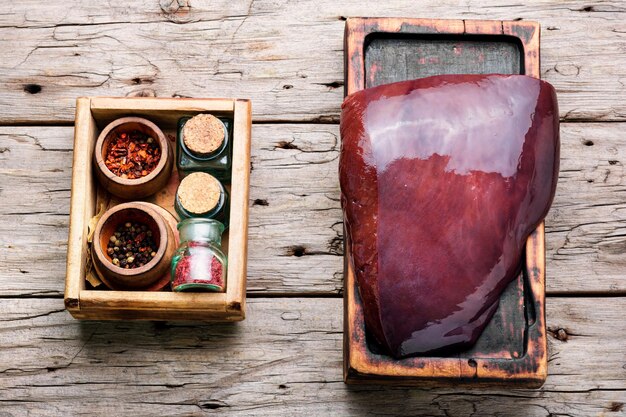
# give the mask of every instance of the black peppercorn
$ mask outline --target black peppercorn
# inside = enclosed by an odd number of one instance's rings
[[[107,253],[111,258],[111,262],[115,265],[126,269],[139,267],[143,266],[149,262],[156,256],[156,252],[158,248],[157,244],[153,239],[153,234],[146,224],[126,222],[118,227],[109,240],[107,247]]]

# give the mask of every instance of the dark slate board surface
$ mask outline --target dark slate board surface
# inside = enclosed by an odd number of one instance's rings
[[[403,36],[378,35],[370,39],[365,48],[365,56],[366,88],[393,82],[444,74],[487,74],[491,73],[518,74],[522,73],[521,56],[520,46],[513,41],[509,42],[481,37],[462,39],[447,37]]]

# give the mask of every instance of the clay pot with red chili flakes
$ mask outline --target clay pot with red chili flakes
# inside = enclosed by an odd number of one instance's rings
[[[114,121],[105,127],[99,136],[95,146],[94,157],[96,175],[101,184],[111,193],[126,199],[133,199],[142,198],[155,193],[166,185],[172,172],[173,158],[173,151],[171,142],[155,124],[146,119],[135,117],[125,117]]]

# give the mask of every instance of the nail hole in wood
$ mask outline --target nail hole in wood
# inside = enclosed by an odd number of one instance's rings
[[[287,254],[288,256],[303,257],[306,253],[306,249],[304,246],[300,245],[296,245],[289,248],[288,247]]]
[[[321,84],[332,89],[335,89],[343,86],[345,82],[341,81],[332,81],[334,82],[327,83],[323,83]]]
[[[136,77],[129,81],[136,85],[143,84],[153,84],[154,82],[154,80],[148,77],[144,78],[138,77]],[[174,97],[174,95],[171,96]]]
[[[594,142],[590,140],[586,140],[582,143],[586,146],[593,146],[594,144]]]
[[[207,402],[199,405],[203,409],[217,409],[227,407],[229,406],[227,404],[220,401],[209,401]]]
[[[607,162],[611,165],[615,165],[620,161],[614,160],[610,160]]]
[[[268,206],[269,204],[267,200],[263,199],[255,199],[253,203],[253,206]]]
[[[284,149],[300,149],[295,145],[292,143],[294,142],[281,141],[275,146],[275,148]]]
[[[282,88],[288,90],[288,89],[292,89],[293,87],[293,85],[287,84],[285,86],[284,84]]]
[[[41,92],[42,91],[42,87],[40,85],[36,84],[28,84],[24,85],[24,91],[30,94],[37,94]]]

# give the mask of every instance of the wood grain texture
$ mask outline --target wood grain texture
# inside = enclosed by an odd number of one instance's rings
[[[249,300],[248,319],[236,325],[188,326],[184,324],[75,322],[63,308],[62,297],[69,208],[72,127],[0,127],[0,417],[31,415],[181,416],[228,415],[353,415],[496,416],[618,416],[625,412],[623,298],[547,298],[550,357],[548,381],[541,391],[449,391],[345,386],[341,380],[341,300],[317,298]],[[558,89],[562,119],[570,121],[626,121],[624,6],[620,1],[539,0],[506,4],[497,0],[358,1],[214,0],[144,0],[125,2],[26,0],[4,4],[0,19],[0,124],[72,123],[76,96],[91,95],[141,96],[246,97],[253,99],[255,120],[337,122],[343,93],[342,37],[345,17],[361,15],[474,19],[528,19],[542,23],[542,77]],[[248,292],[257,295],[338,295],[342,284],[342,239],[337,179],[338,127],[324,124],[265,124],[253,126]],[[623,167],[626,156],[623,123],[563,124],[562,170],[556,202],[547,220],[547,284],[549,293],[624,293],[626,192]]]
[[[298,2],[279,0],[213,1],[145,0],[124,4],[107,4],[106,8],[97,0],[76,2],[28,0],[6,4],[0,17],[0,84],[3,94],[0,104],[0,123],[50,122],[71,121],[76,97],[82,95],[228,97],[245,97],[254,100],[254,120],[324,121],[337,120],[342,99],[343,61],[342,36],[345,16],[381,16],[472,19],[535,20],[542,24],[542,79],[554,84],[559,94],[561,116],[567,120],[626,120],[626,34],[624,6],[621,1],[543,0],[505,4],[497,0],[469,0],[460,5],[456,0],[428,0],[417,3],[410,0],[386,2],[352,0],[343,2],[329,0]]]
[[[249,100],[236,100],[234,104],[234,131],[233,158],[231,172],[230,211],[228,266],[228,277],[230,281],[226,293],[226,311],[233,315],[238,315],[241,319],[245,318],[245,310],[247,279],[249,204],[251,141],[251,132],[252,124],[251,120],[252,108]],[[232,281],[230,277],[236,277]]]
[[[339,294],[342,286],[342,232],[337,173],[338,125],[292,125],[258,124],[253,126],[249,210],[248,292],[259,294]],[[626,283],[623,278],[626,266],[626,139],[623,134],[626,123],[573,123],[561,125],[561,171],[554,204],[546,220],[547,274],[547,293],[626,293]],[[0,295],[59,295],[63,293],[68,221],[72,132],[72,127],[2,127],[0,131],[0,252]]]
[[[371,387],[346,387],[341,378],[342,302],[338,299],[248,299],[248,317],[243,323],[195,326],[168,323],[76,322],[63,309],[62,299],[0,299],[0,345],[4,347],[0,359],[0,409],[3,416],[122,415],[146,416],[263,415],[315,416],[320,415],[391,415],[464,416],[468,415],[544,417],[548,415],[618,416],[626,394],[623,347],[626,343],[626,333],[620,312],[626,308],[626,298],[607,298],[602,304],[593,299],[549,298],[547,306],[550,350],[549,377],[542,390],[435,390]]]

